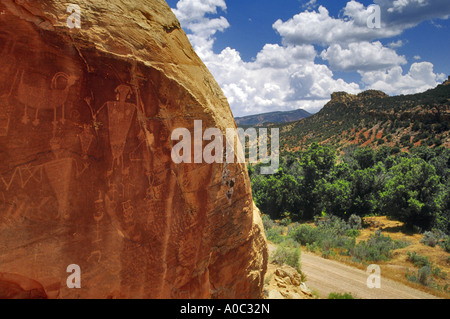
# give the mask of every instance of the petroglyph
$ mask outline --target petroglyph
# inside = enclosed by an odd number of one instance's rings
[[[64,124],[65,118],[65,104],[71,87],[75,84],[78,79],[77,77],[68,75],[63,72],[59,72],[54,75],[49,86],[46,87],[41,85],[39,86],[32,85],[26,82],[24,77],[26,72],[23,69],[18,86],[18,100],[25,106],[24,115],[22,118],[22,123],[27,124],[31,121],[27,111],[29,107],[35,109],[35,117],[33,123],[36,126],[40,124],[38,114],[40,110],[45,110],[52,109],[54,113],[53,122],[54,127],[58,123],[57,118],[57,109],[61,107],[61,123]]]
[[[122,165],[123,169],[123,154],[127,136],[130,129],[131,123],[137,106],[135,104],[127,102],[131,97],[132,93],[131,87],[127,85],[121,84],[115,90],[117,101],[108,101],[97,111],[97,115],[106,105],[108,112],[109,127],[108,125],[110,145],[113,158],[112,165],[112,170],[116,166]]]

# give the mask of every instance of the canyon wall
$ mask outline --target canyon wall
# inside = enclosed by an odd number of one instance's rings
[[[264,232],[259,212],[253,203],[250,184],[245,164],[175,164],[171,157],[172,145],[171,134],[175,128],[186,128],[193,132],[195,120],[201,120],[204,128],[218,128],[222,131],[236,127],[230,108],[219,86],[194,51],[180,25],[164,0],[123,1],[89,1],[73,0],[69,12],[65,1],[0,0],[0,297],[7,298],[261,298],[268,255]],[[68,288],[69,265],[78,265],[81,273],[81,288]],[[79,20],[73,15],[79,7]]]

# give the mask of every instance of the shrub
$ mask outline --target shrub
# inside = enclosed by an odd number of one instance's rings
[[[414,252],[408,252],[407,260],[413,262],[415,266],[419,268],[416,274],[409,274],[409,272],[406,273],[406,278],[411,281],[420,283],[425,286],[432,286],[435,288],[441,289],[442,287],[436,286],[433,277],[437,278],[446,279],[448,275],[438,267],[434,267],[433,263],[429,261],[428,257],[422,256]]]
[[[409,135],[405,135],[401,137],[400,142],[403,146],[410,146],[411,142],[411,136]]]
[[[288,216],[286,217],[285,217],[281,220],[280,221],[280,225],[285,226],[290,226],[288,225],[292,224],[292,219]]]
[[[322,251],[322,258],[328,259],[332,256],[336,256],[336,253],[333,251],[329,249]]]
[[[420,268],[423,267],[427,266],[431,266],[431,264],[428,258],[428,257],[423,256],[418,254],[414,251],[413,253],[409,252],[406,254],[408,255],[407,260],[408,261],[412,262],[415,266]]]
[[[273,262],[280,265],[285,264],[290,266],[296,269],[299,273],[301,272],[300,261],[300,249],[298,248],[281,245],[277,249],[274,253],[272,257],[272,262]]]
[[[317,219],[316,217],[315,223],[319,229],[320,229],[327,233],[340,236],[345,235],[346,232],[351,229],[351,228],[348,223],[347,223],[342,219],[336,216],[331,215],[323,219]]]
[[[278,225],[270,218],[271,217],[265,214],[262,214],[262,218],[264,229],[267,229],[265,230],[272,228],[272,227]]]
[[[419,269],[417,277],[418,282],[425,286],[429,286],[431,284],[432,280],[431,276],[432,272],[430,266],[425,266],[420,269]]]
[[[274,227],[267,229],[266,230],[266,234],[267,240],[268,240],[276,244],[278,244],[284,241],[284,236],[282,235],[282,231],[281,227],[277,226],[274,226]]]
[[[343,293],[345,294],[339,293],[330,293],[328,297],[328,299],[355,299],[352,295],[351,293]]]
[[[320,241],[320,231],[316,228],[313,227],[309,225],[300,225],[300,226],[292,230],[290,234],[289,235],[290,237],[298,242],[302,245],[304,245],[316,243]]]
[[[411,275],[408,271],[405,275],[406,277],[409,281],[419,283],[425,286],[430,286],[434,285],[434,281],[432,277],[432,271],[430,266],[424,266],[417,271],[417,273],[412,273]]]
[[[432,268],[432,272],[433,276],[438,278],[445,279],[447,278],[447,274],[440,269],[439,267],[434,267],[436,268]]]
[[[433,247],[434,247],[439,244],[440,241],[446,239],[447,237],[443,232],[438,230],[433,230],[435,231],[429,231],[425,232],[421,242],[422,243],[428,246]]]
[[[316,252],[320,252],[320,248],[317,242],[315,242],[311,244],[306,244],[306,249],[311,252],[318,253]]]
[[[361,217],[360,217],[356,215],[351,215],[348,221],[349,226],[354,230],[358,230],[362,229],[362,221]]]
[[[278,244],[284,241],[283,230],[283,228],[281,227],[276,223],[267,215],[263,214],[262,217],[263,224],[266,234],[267,240],[268,240],[276,244]]]
[[[385,236],[381,234],[382,233],[378,231],[373,235],[366,241],[362,241],[358,243],[355,247],[349,249],[349,253],[355,261],[361,262],[366,261],[370,262],[385,261],[389,260],[392,256],[392,250],[393,250],[405,247],[408,245],[406,242],[397,241],[393,240],[390,236]]]
[[[427,246],[431,247],[435,247],[438,243],[439,241],[438,239],[433,232],[429,231],[428,231],[426,232],[425,232],[423,237],[421,241],[420,242]]]
[[[447,239],[439,243],[440,246],[448,253],[450,253],[450,236],[448,236]]]
[[[359,236],[360,235],[360,231],[356,229],[350,229],[352,230],[348,230],[346,233],[346,236],[355,238]]]

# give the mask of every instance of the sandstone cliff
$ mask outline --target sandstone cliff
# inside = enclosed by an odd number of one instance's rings
[[[259,212],[254,206],[245,164],[174,164],[171,158],[171,131],[182,126],[193,131],[194,120],[202,120],[204,128],[234,128],[235,124],[230,108],[220,88],[192,48],[179,23],[163,0],[119,1],[70,1],[80,8],[80,28],[74,27],[65,1],[0,0],[0,194],[0,297],[25,298],[262,298],[264,274],[267,268],[267,247]],[[79,265],[81,270],[81,288],[68,289],[66,282],[68,276],[67,265]]]

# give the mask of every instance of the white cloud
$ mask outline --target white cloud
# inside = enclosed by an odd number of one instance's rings
[[[212,19],[205,16],[207,14],[217,14],[219,8],[223,10],[228,9],[224,0],[180,0],[177,4],[176,8],[172,10],[179,20],[183,28],[192,31],[188,36],[195,49],[201,51],[212,50],[214,40],[213,36],[218,32],[222,32],[230,26],[229,23],[225,17],[221,17]]]
[[[333,73],[327,66],[313,63],[318,54],[312,44],[300,45],[290,45],[266,44],[256,56],[255,60],[251,62],[243,61],[238,51],[228,47],[218,54],[213,52],[214,36],[217,32],[223,31],[229,26],[228,21],[223,17],[206,18],[206,14],[218,12],[217,7],[225,11],[226,5],[223,1],[215,0],[206,1],[204,6],[199,5],[199,0],[182,0],[174,11],[184,28],[188,30],[188,36],[197,53],[210,70],[226,95],[233,111],[236,116],[280,110],[289,110],[300,108],[315,112],[327,102],[334,91],[360,92],[359,87],[356,83],[347,83],[341,79],[334,79]],[[189,13],[194,8],[198,8],[196,13]]]
[[[211,55],[205,62],[221,86],[231,105],[235,115],[241,115],[268,112],[276,110],[290,110],[298,108],[303,108],[314,113],[329,100],[331,93],[344,90],[354,93],[359,92],[359,86],[354,83],[349,84],[341,79],[335,80],[332,72],[327,66],[314,63],[315,51],[312,46],[294,47],[284,47],[268,43],[259,53],[255,61],[251,62],[244,62],[236,50],[227,48],[217,55]]]
[[[393,6],[388,9],[388,12],[397,12],[402,13],[404,9],[405,8],[412,5],[417,5],[420,7],[426,6],[427,5],[427,1],[425,0],[395,0],[392,5]]]
[[[179,0],[175,9],[172,9],[174,13],[180,21],[180,22],[185,23],[197,22],[197,21],[205,19],[205,14],[217,14],[217,8],[224,10],[228,9],[224,0]]]
[[[362,41],[372,41],[376,39],[388,38],[399,35],[405,30],[416,26],[423,21],[431,19],[448,19],[450,15],[450,0],[435,0],[431,1],[421,0],[399,0],[392,2],[392,0],[374,0],[375,4],[379,5],[381,10],[381,28],[368,28],[367,21],[373,12],[370,6],[366,7],[358,1],[350,0],[342,10],[342,17],[337,18],[330,16],[329,11],[323,6],[319,6],[318,11],[307,11],[299,13],[286,21],[278,20],[273,24],[274,29],[279,33],[285,44],[316,44],[324,46],[335,43],[345,44]]]
[[[366,42],[352,43],[343,48],[340,44],[333,44],[326,50],[321,53],[321,57],[329,62],[332,69],[336,70],[351,71],[364,70],[364,71],[384,69],[403,64],[407,62],[404,56],[400,56],[392,49],[385,47],[378,41],[372,43]]]
[[[311,10],[317,7],[318,6],[317,4],[317,0],[311,0],[306,3],[304,4],[303,5],[302,7],[308,10]]]
[[[367,19],[372,15],[372,10],[355,1],[350,1],[343,10],[344,14],[343,18],[335,18],[330,15],[328,10],[321,5],[317,11],[306,11],[298,14],[284,22],[279,19],[273,24],[273,28],[279,33],[282,38],[284,44],[316,44],[324,46],[336,43],[345,44],[362,41],[370,41],[377,38],[383,38],[392,37],[400,34],[403,29],[394,27],[386,28],[385,27],[372,29],[367,26]]]
[[[450,1],[446,0],[394,0],[396,1],[388,0],[373,0],[376,4],[380,5],[382,12],[382,16],[388,27],[395,26],[399,26],[405,29],[413,27],[424,21],[431,19],[448,19],[450,14]]]
[[[278,20],[273,24],[273,29],[281,35],[282,44],[266,44],[257,54],[255,59],[250,62],[243,61],[239,52],[235,49],[228,47],[218,54],[212,51],[216,33],[225,31],[230,25],[227,19],[218,13],[227,11],[225,0],[180,0],[174,10],[197,53],[210,70],[228,98],[234,115],[239,116],[274,111],[302,108],[315,113],[330,99],[331,93],[338,91],[358,93],[363,89],[380,89],[389,94],[400,94],[415,93],[433,87],[445,78],[442,74],[434,73],[432,64],[428,62],[413,63],[405,75],[401,66],[407,63],[406,58],[394,51],[406,44],[404,40],[394,41],[384,46],[377,39],[398,36],[407,28],[416,24],[434,11],[434,18],[445,16],[446,4],[441,0],[434,0],[439,10],[426,1],[414,0],[374,0],[382,9],[382,29],[372,29],[367,27],[367,18],[372,12],[369,8],[354,0],[348,1],[342,11],[342,17],[332,17],[324,6],[319,6],[316,11],[305,11],[295,15],[286,21]],[[347,71],[358,71],[362,80],[361,84],[349,83],[342,79],[337,79],[332,70]],[[317,9],[317,1],[313,0],[306,3],[304,8],[311,10]],[[415,19],[413,14],[420,4],[425,12]],[[328,64],[316,64],[316,58],[321,58]],[[317,51],[320,46],[322,51],[319,55]]]
[[[317,53],[313,45],[291,46],[280,46],[277,44],[266,44],[263,48],[257,55],[256,59],[255,66],[261,68],[261,67],[284,68],[288,67],[289,65],[301,63],[301,61],[314,61]]]
[[[387,46],[392,49],[397,49],[404,46],[405,44],[406,43],[402,40],[396,40],[398,41],[394,41],[388,44]]]
[[[397,66],[385,71],[380,71],[360,72],[363,81],[367,84],[368,88],[381,90],[389,94],[397,94],[400,92],[403,94],[412,94],[425,91],[426,90],[435,87],[445,79],[445,74],[435,74],[433,68],[433,64],[429,62],[419,62],[412,64],[408,73],[404,75],[401,67]]]

